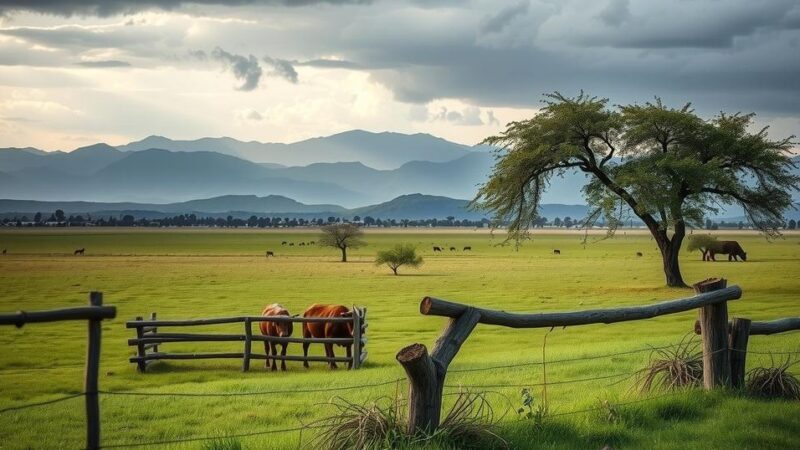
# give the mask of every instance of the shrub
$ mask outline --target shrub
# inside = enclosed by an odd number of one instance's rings
[[[762,367],[754,368],[748,373],[746,386],[749,393],[754,396],[766,398],[781,398],[793,400],[800,400],[800,382],[797,377],[787,371],[795,364],[788,361],[776,366],[773,361],[773,366],[768,368]]]
[[[655,389],[670,390],[687,387],[699,386],[703,379],[703,370],[702,353],[697,350],[698,344],[691,335],[690,337],[681,340],[676,346],[656,350],[651,354],[649,363],[645,368],[639,371],[636,383],[642,392],[651,391]]]
[[[398,268],[404,265],[407,265],[415,268],[420,266],[423,262],[423,258],[416,254],[416,248],[410,244],[399,244],[388,250],[383,250],[378,252],[375,262],[376,265],[386,265],[393,271],[394,275],[398,275]]]

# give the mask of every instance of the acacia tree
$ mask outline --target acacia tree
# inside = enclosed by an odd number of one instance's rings
[[[363,240],[363,231],[355,225],[347,223],[335,224],[327,225],[322,227],[322,234],[319,239],[319,245],[324,246],[338,248],[342,254],[342,262],[347,262],[347,248],[357,248],[366,244]]]
[[[685,286],[679,267],[678,256],[688,226],[701,226],[705,214],[717,211],[716,205],[737,204],[743,208],[750,223],[770,236],[776,234],[784,210],[791,205],[791,191],[798,188],[800,178],[789,171],[794,167],[789,155],[794,136],[778,141],[769,140],[766,128],[751,133],[753,114],[722,114],[707,121],[696,115],[689,105],[676,109],[667,107],[660,101],[609,108],[607,100],[582,94],[571,99],[556,92],[546,96],[544,109],[532,119],[510,123],[503,133],[485,139],[484,143],[499,147],[499,154],[490,179],[482,186],[472,204],[493,211],[497,223],[507,221],[511,239],[521,240],[537,217],[541,198],[552,177],[576,170],[585,173],[589,179],[583,190],[591,210],[583,226],[590,226],[603,218],[611,233],[621,224],[623,212],[634,213],[645,224],[660,249],[667,286]]]
[[[416,254],[416,248],[410,244],[397,244],[391,249],[379,251],[376,258],[375,265],[387,265],[392,271],[397,276],[399,267],[406,265],[416,268],[420,266],[423,262],[423,258]]]

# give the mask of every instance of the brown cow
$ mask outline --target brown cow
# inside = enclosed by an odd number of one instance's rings
[[[262,335],[274,337],[290,337],[293,331],[293,326],[292,322],[283,322],[263,321],[259,324]],[[262,316],[283,316],[290,317],[289,312],[281,305],[276,303],[266,306],[262,313]],[[267,356],[277,356],[277,343],[264,341],[265,352]],[[281,356],[285,356],[288,343],[282,343]],[[273,358],[271,368],[273,371],[277,370],[277,366],[276,359]],[[286,371],[285,360],[281,360],[281,370]],[[265,369],[271,365],[269,357],[265,362]]]
[[[728,254],[728,261],[738,261],[738,257],[743,261],[747,261],[747,256],[740,244],[736,241],[719,241],[719,248],[712,248],[708,249],[709,259],[716,262],[715,256],[717,253],[722,254]]]
[[[303,322],[303,338],[353,338],[353,321],[348,322]],[[302,317],[313,317],[336,318],[347,317],[352,317],[353,312],[343,305],[328,305],[314,304],[306,309]],[[352,368],[352,342],[345,344],[337,344],[346,348],[347,357],[351,359],[348,363],[348,368]],[[326,356],[329,358],[335,358],[333,344],[324,344]],[[309,343],[303,343],[304,358],[308,356],[308,351]],[[333,369],[337,368],[335,361],[330,361],[330,368]],[[304,367],[309,368],[308,362],[304,360]]]

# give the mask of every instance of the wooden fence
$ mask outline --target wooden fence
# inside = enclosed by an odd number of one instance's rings
[[[366,319],[366,309],[353,306],[352,317],[329,318],[325,317],[252,316],[181,320],[158,320],[154,312],[148,321],[139,316],[135,320],[126,322],[126,327],[135,329],[136,337],[128,340],[128,345],[136,348],[136,356],[130,357],[129,362],[136,363],[139,372],[145,372],[150,363],[161,360],[230,359],[242,359],[242,371],[248,371],[252,359],[265,360],[341,363],[347,363],[351,369],[358,369],[368,357],[365,347],[367,342],[366,329],[368,325]],[[324,323],[353,323],[353,336],[344,338],[314,338],[266,336],[253,332],[253,324],[261,322]],[[348,346],[348,356],[339,356],[335,357],[321,356],[269,355],[253,352],[252,345],[253,341],[278,344],[331,344]],[[183,353],[169,353],[161,351],[160,347],[168,343],[187,343],[189,342],[243,342],[243,350],[239,352]],[[162,327],[183,327],[242,323],[244,327],[244,334],[177,333],[161,332]]]
[[[102,306],[103,296],[101,292],[90,292],[89,307],[83,307],[31,312],[21,311],[16,313],[0,315],[0,325],[13,325],[21,327],[29,323],[35,323],[77,320],[88,320],[88,341],[85,366],[84,385],[84,392],[86,416],[86,448],[90,450],[100,449],[100,416],[98,394],[98,384],[102,327],[101,324],[102,320],[116,318],[116,308],[112,306]]]
[[[532,314],[519,314],[481,308],[425,296],[420,305],[420,314],[449,317],[449,323],[437,340],[430,356],[424,344],[413,344],[401,349],[395,357],[405,370],[409,383],[408,405],[409,433],[432,432],[440,425],[442,398],[448,366],[478,323],[516,328],[547,328],[651,319],[658,316],[698,309],[703,348],[704,387],[708,389],[731,386],[731,363],[728,332],[727,302],[739,299],[743,293],[738,286],[727,287],[726,279],[707,279],[695,285],[696,296],[649,305],[580,311]]]

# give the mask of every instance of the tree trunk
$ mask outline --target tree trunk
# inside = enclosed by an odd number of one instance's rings
[[[340,247],[342,253],[342,257],[341,262],[347,262],[347,260],[346,247]]]
[[[391,267],[392,270],[395,276],[398,275],[398,271],[397,273],[398,268],[396,267]]]
[[[669,287],[687,287],[682,277],[678,258],[682,242],[685,235],[685,228],[682,226],[677,226],[673,237],[670,241],[665,231],[659,230],[655,231],[651,230],[661,253],[666,282]]]

